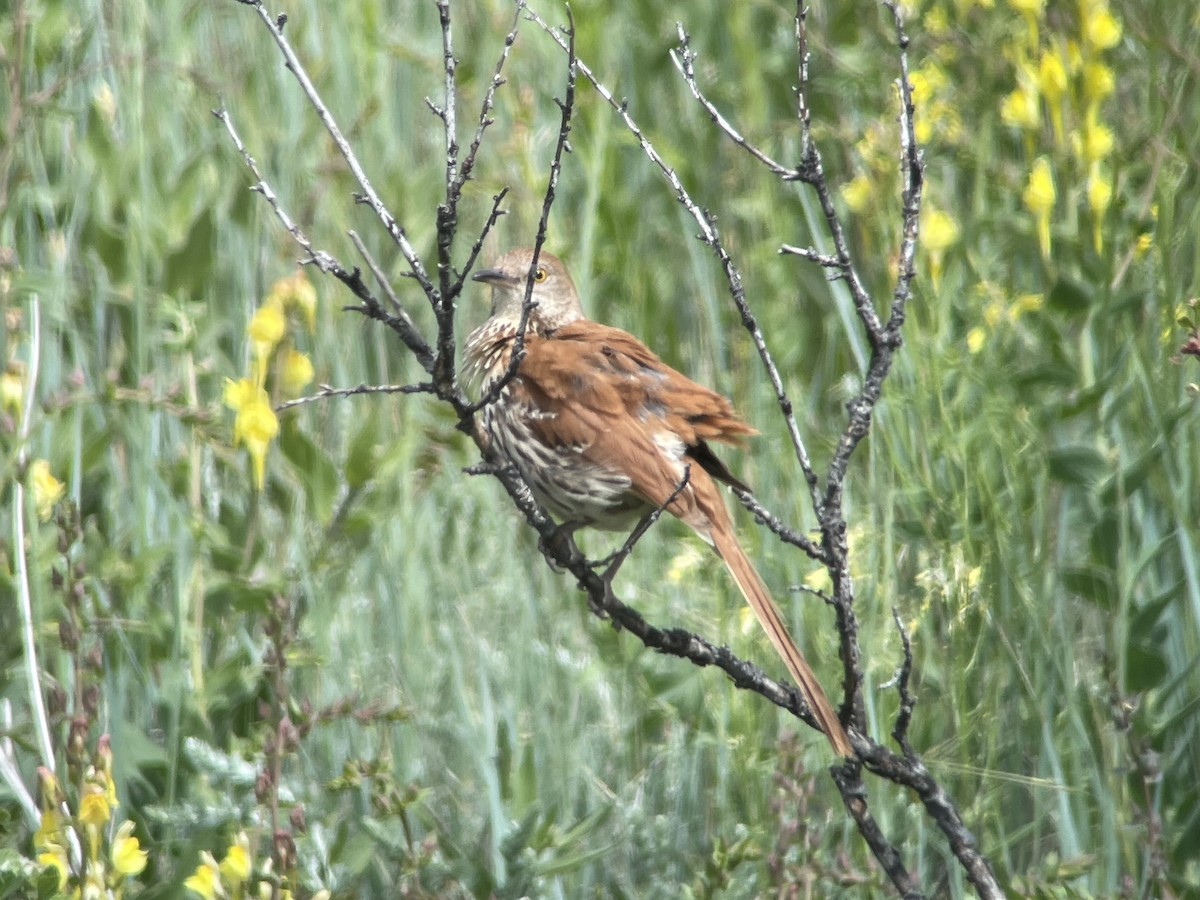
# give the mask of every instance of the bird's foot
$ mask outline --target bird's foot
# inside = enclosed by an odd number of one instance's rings
[[[538,542],[538,548],[552,569],[559,574],[567,570],[555,562],[554,556],[565,556],[573,561],[579,554],[578,548],[566,545],[573,537],[575,531],[580,527],[580,523],[564,522],[556,527],[548,537],[539,535]]]

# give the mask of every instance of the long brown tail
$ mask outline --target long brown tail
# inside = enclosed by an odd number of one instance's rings
[[[836,752],[843,757],[853,756],[853,751],[849,739],[813,671],[792,639],[768,590],[734,535],[731,522],[714,523],[711,535],[715,550],[725,563],[747,602],[753,611],[796,682],[801,693]]]

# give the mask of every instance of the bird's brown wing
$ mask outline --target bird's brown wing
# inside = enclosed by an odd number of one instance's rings
[[[629,474],[640,494],[659,494],[659,490],[644,491],[640,475],[654,457],[664,457],[664,472],[644,472],[656,486],[667,472],[677,472],[680,453],[719,480],[744,490],[749,490],[711,451],[706,440],[737,444],[757,432],[738,417],[729,401],[666,365],[638,339],[621,330],[589,322],[575,322],[556,331],[548,338],[529,337],[520,373],[532,406],[557,412],[534,424],[542,438],[554,443],[580,447],[596,461],[615,465]],[[666,480],[673,485],[678,483],[678,473]]]

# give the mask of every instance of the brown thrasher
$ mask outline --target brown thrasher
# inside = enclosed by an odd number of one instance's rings
[[[538,255],[524,342],[525,354],[514,376],[484,410],[484,424],[499,453],[518,470],[540,504],[568,528],[591,526],[609,530],[625,530],[656,508],[665,508],[712,546],[726,566],[781,657],[837,754],[853,756],[849,739],[809,664],[793,641],[768,590],[741,547],[715,481],[748,490],[713,453],[706,441],[736,444],[756,431],[739,418],[728,400],[673,370],[630,333],[587,320],[572,279],[561,261],[544,252]],[[466,339],[464,371],[487,391],[508,372],[520,322],[533,250],[523,249],[507,253],[491,268],[476,272],[472,279],[492,285],[491,316]]]

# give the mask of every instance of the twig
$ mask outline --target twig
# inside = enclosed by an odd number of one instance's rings
[[[525,4],[524,0],[517,0],[513,23],[506,36],[503,49],[495,67],[492,79],[485,94],[478,119],[475,135],[463,160],[459,175],[460,186],[470,179],[485,131],[494,121],[489,117],[493,107],[496,92],[506,82],[501,73],[516,39]],[[470,271],[468,265],[463,271]]]
[[[872,304],[871,299],[855,269],[844,230],[825,177],[820,153],[813,138],[811,128],[811,113],[807,98],[810,61],[806,29],[807,8],[804,0],[797,0],[795,27],[798,57],[797,117],[801,133],[801,160],[796,178],[810,185],[816,194],[836,253],[837,264],[849,288],[855,309],[873,349],[881,339],[882,326]]]
[[[680,47],[676,50],[670,50],[669,55],[695,98],[708,114],[712,122],[736,144],[778,176],[788,179],[795,179],[799,174],[796,170],[783,166],[771,158],[764,152],[747,141],[702,92],[696,80],[693,64],[697,56],[690,48],[689,37],[680,21],[676,25]]]
[[[821,547],[811,539],[787,526],[750,493],[733,487],[732,492],[742,505],[755,517],[756,521],[765,526],[784,542],[800,548],[811,558],[824,564],[827,560]]]
[[[367,177],[353,150],[319,95],[279,25],[260,0],[237,0],[242,4],[254,9],[272,36],[284,57],[286,67],[294,76],[339,150],[363,192],[363,198],[376,214],[384,228],[395,242],[409,265],[413,275],[428,297],[435,297],[436,291],[404,230],[379,197]]]
[[[457,227],[457,211],[461,188],[458,171],[456,58],[454,54],[449,0],[436,0],[442,37],[444,84],[444,107],[434,109],[442,120],[445,139],[445,201],[437,207],[436,235],[438,282],[437,296],[430,295],[437,326],[436,346],[437,352],[433,375],[435,383],[448,390],[454,381],[455,359],[454,324],[455,300],[455,280],[452,264],[452,246]]]
[[[913,657],[910,638],[901,618],[899,608],[893,607],[893,619],[901,639],[903,655],[902,663],[896,678],[897,691],[900,701],[900,706],[892,733],[893,737],[907,758],[915,755],[908,738],[908,730],[915,707],[915,699],[909,689],[909,682],[913,666]]]
[[[551,163],[529,269],[526,275],[525,293],[511,356],[506,372],[491,384],[480,400],[469,407],[470,411],[475,412],[495,402],[516,375],[524,356],[524,345],[529,318],[535,306],[532,295],[541,250],[545,242],[550,214],[555,198],[563,153],[570,149],[568,142],[573,114],[578,61],[575,54],[575,35],[571,10],[568,4],[566,10],[569,22],[567,30],[568,40],[566,48],[568,59],[565,99],[556,102],[560,109],[560,127],[554,154]]]
[[[316,265],[320,271],[331,274],[346,285],[364,304],[363,312],[385,323],[395,331],[427,372],[432,370],[434,357],[429,346],[393,295],[393,302],[397,309],[397,315],[387,315],[362,281],[358,269],[348,270],[329,253],[316,250],[301,228],[292,221],[243,143],[225,107],[213,111],[213,115],[222,122],[239,153],[256,180],[251,190],[263,196],[293,239],[307,254],[302,262]],[[352,231],[351,239],[365,256],[367,251]],[[382,273],[371,263],[373,274],[383,281]]]
[[[334,388],[329,385],[322,384],[316,393],[284,402],[274,407],[276,413],[331,398],[371,394],[431,394],[435,393],[434,386],[430,383],[402,385],[368,385],[364,384],[351,388]]]
[[[363,259],[379,287],[391,306],[396,317],[414,334],[419,334],[415,324],[401,303],[386,275],[355,230],[349,230],[347,233],[351,241]]]
[[[906,868],[896,847],[890,843],[872,814],[867,799],[867,792],[861,776],[861,767],[853,763],[832,768],[832,777],[843,799],[844,805],[876,859],[904,900],[924,900],[925,894],[917,889],[916,881]]]
[[[794,255],[816,263],[821,266],[835,271],[835,274],[829,276],[829,280],[839,280],[844,277],[841,261],[836,256],[822,253],[813,248],[792,246],[794,245],[782,244],[779,249],[780,255]]]

